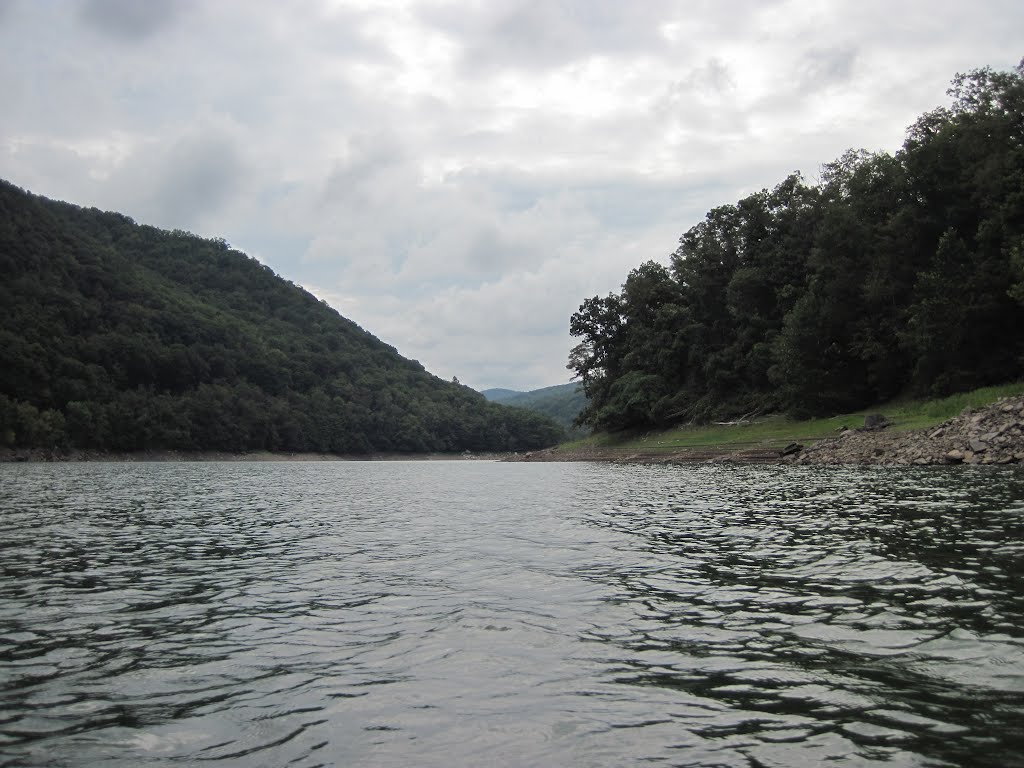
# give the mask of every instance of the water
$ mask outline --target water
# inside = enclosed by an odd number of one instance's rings
[[[1024,475],[1012,472],[701,466],[676,467],[460,462],[5,465],[0,473],[0,766],[625,766],[1024,766]]]

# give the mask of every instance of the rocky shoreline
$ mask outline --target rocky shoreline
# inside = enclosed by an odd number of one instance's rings
[[[808,446],[793,444],[782,450],[764,447],[679,449],[668,452],[639,451],[608,447],[588,447],[569,451],[557,448],[533,452],[508,459],[514,461],[588,461],[626,463],[690,464],[701,463],[763,463],[906,466],[911,465],[1003,465],[1024,464],[1024,395],[1001,399],[987,406],[966,410],[959,416],[926,429],[900,431],[882,417],[868,417],[865,426],[844,430],[838,437],[824,439]]]
[[[965,411],[955,418],[926,429],[901,432],[875,429],[845,430],[841,435],[792,452],[782,459],[787,462],[802,464],[869,464],[889,466],[966,464],[971,465],[1004,465],[1024,463],[1024,395],[1001,399],[990,405]]]

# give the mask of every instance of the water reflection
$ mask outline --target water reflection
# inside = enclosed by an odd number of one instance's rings
[[[934,765],[1020,765],[1024,754],[1024,477],[1009,472],[756,467],[621,466],[452,463],[0,466],[0,765],[546,765],[619,765],[645,762],[695,766]]]

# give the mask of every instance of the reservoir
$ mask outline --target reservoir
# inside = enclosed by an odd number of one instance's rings
[[[885,469],[709,465],[681,466],[411,461],[401,462],[0,464],[0,766],[293,766],[718,766],[746,768],[809,766],[1024,766],[1024,472],[967,468]]]

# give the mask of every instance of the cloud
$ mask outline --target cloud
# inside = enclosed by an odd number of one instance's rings
[[[135,0],[83,0],[79,9],[80,18],[96,30],[109,37],[120,41],[137,42],[149,38],[174,21],[178,15],[184,11],[187,5],[187,0],[146,0],[142,2]]]
[[[149,193],[150,201],[155,217],[160,211],[160,218],[170,222],[179,222],[182,227],[193,226],[205,216],[215,215],[227,203],[241,191],[245,168],[241,154],[234,144],[224,136],[204,136],[186,137],[179,141],[159,160],[154,184]]]
[[[857,51],[854,46],[823,49],[813,48],[805,52],[802,57],[799,80],[802,86],[806,88],[816,89],[846,82],[850,80],[857,57]]]
[[[854,5],[796,0],[718,2],[585,0],[307,0],[300,5],[262,0],[221,0],[217,3],[97,0],[40,3],[0,1],[0,176],[40,194],[125,212],[139,221],[225,238],[324,298],[365,328],[446,378],[456,375],[470,385],[532,388],[567,380],[568,318],[584,298],[618,289],[630,269],[649,259],[667,260],[680,235],[712,208],[776,183],[797,168],[813,179],[818,167],[851,147],[894,150],[916,115],[943,102],[953,73],[988,64],[1003,69],[1017,64],[1024,9],[1009,0],[965,4],[864,0]]]

